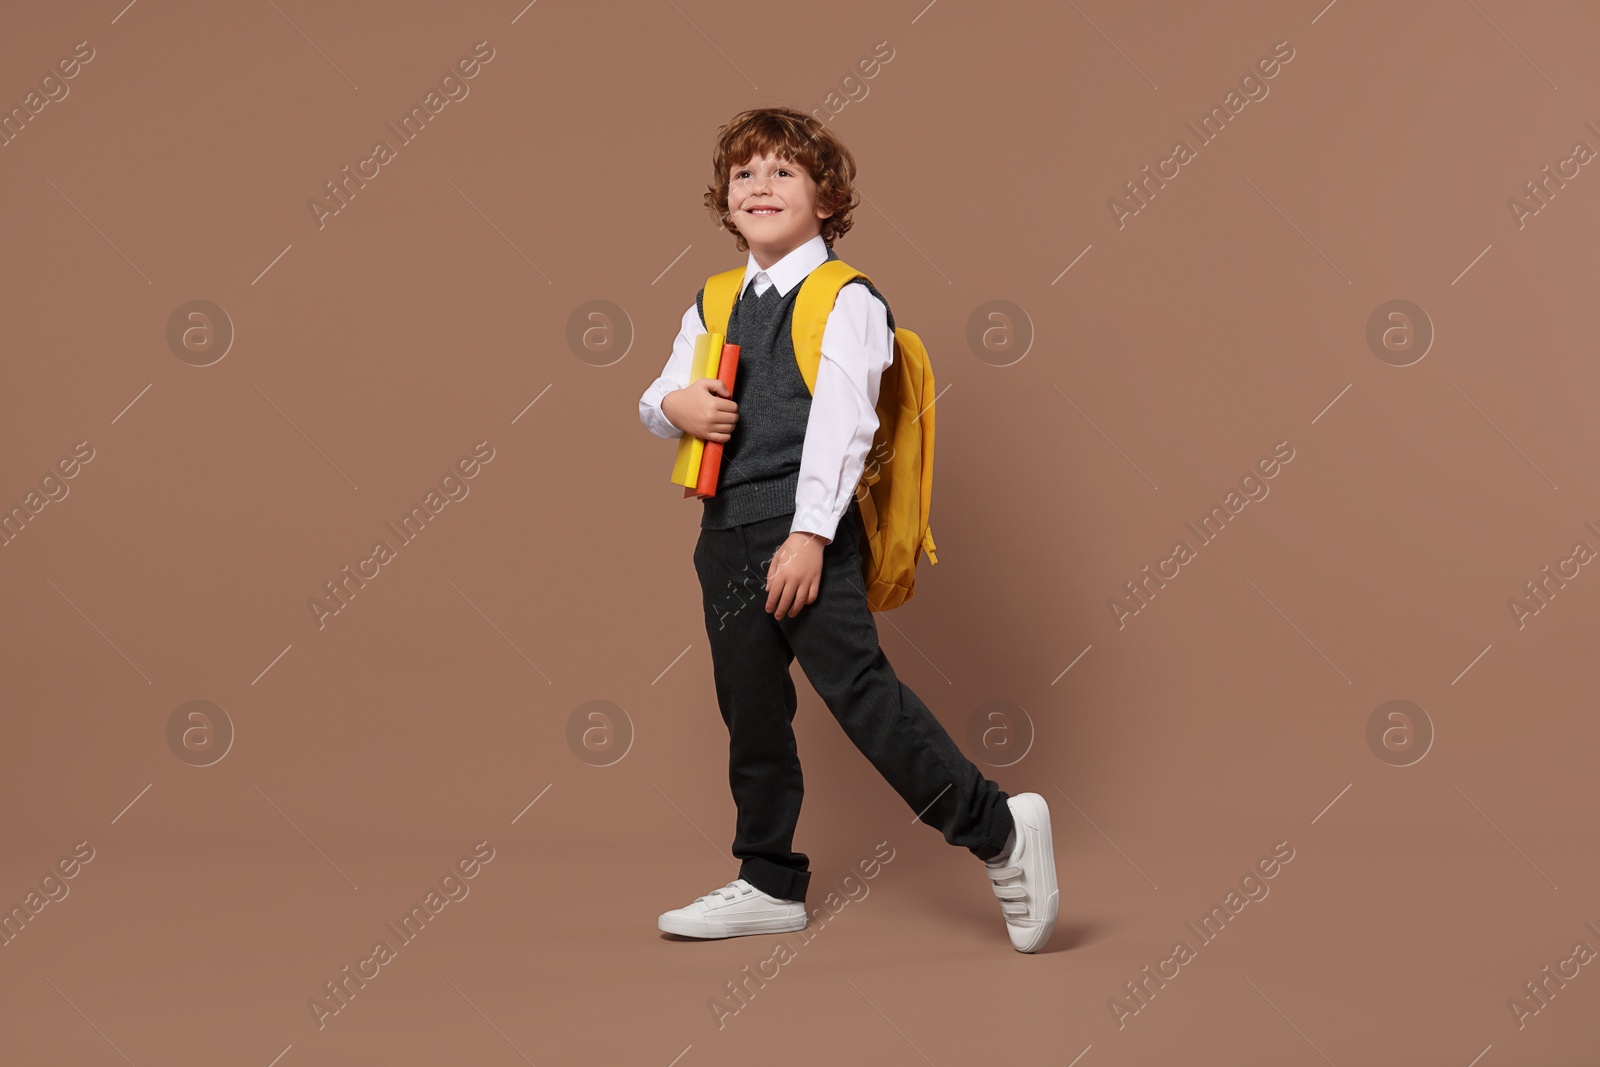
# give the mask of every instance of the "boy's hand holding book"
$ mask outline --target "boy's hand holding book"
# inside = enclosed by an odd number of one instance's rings
[[[663,414],[671,424],[688,434],[708,442],[727,443],[737,422],[737,404],[731,400],[731,391],[717,377],[700,378],[683,388],[665,394],[661,405]]]
[[[667,420],[682,431],[674,461],[671,482],[685,487],[684,496],[708,500],[715,495],[725,443],[730,440],[737,422],[737,405],[731,398],[736,379],[739,345],[727,343],[722,333],[708,332],[695,337],[688,385],[663,396],[662,410]]]

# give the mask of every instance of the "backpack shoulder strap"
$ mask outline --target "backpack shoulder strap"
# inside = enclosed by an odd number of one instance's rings
[[[710,276],[702,292],[700,309],[702,324],[708,332],[718,332],[726,336],[728,325],[737,295],[747,268],[743,266]]]
[[[821,344],[829,315],[843,286],[857,278],[868,279],[865,274],[849,266],[840,259],[834,258],[823,263],[813,270],[802,283],[792,318],[792,337],[797,363],[808,390],[814,392],[815,379],[821,354]]]

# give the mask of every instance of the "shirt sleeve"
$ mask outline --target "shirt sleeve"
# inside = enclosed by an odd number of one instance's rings
[[[705,331],[701,325],[697,304],[692,304],[685,313],[671,353],[660,376],[649,385],[639,399],[639,411],[641,422],[654,435],[665,438],[683,437],[683,432],[666,418],[661,407],[663,397],[669,392],[688,386],[695,338]]]
[[[791,532],[810,531],[832,542],[839,521],[855,494],[879,421],[875,412],[881,377],[894,357],[885,304],[864,285],[846,284],[839,292],[825,327],[802,454]]]

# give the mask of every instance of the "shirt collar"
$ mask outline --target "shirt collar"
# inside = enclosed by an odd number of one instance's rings
[[[801,282],[817,267],[828,260],[828,248],[820,233],[781,259],[764,271],[781,296],[786,296],[789,291]],[[752,252],[749,257],[743,283],[740,290],[741,297],[756,275],[763,272]]]

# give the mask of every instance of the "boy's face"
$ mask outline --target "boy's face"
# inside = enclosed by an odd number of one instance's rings
[[[728,200],[730,217],[761,267],[768,268],[821,232],[821,220],[830,217],[833,212],[820,210],[816,203],[817,185],[804,166],[768,155],[731,167]]]

